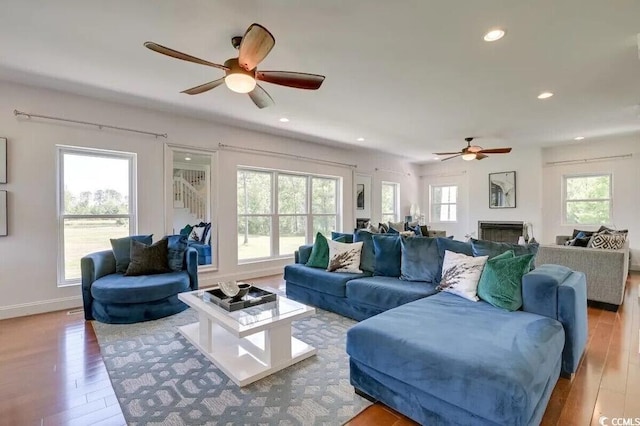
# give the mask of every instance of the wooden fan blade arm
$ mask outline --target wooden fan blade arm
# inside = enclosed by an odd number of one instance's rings
[[[483,149],[477,152],[482,153],[489,154],[493,154],[510,153],[512,149],[513,148],[496,148],[492,149]]]
[[[254,22],[247,30],[242,38],[239,49],[239,55],[238,59],[241,67],[249,71],[254,69],[269,53],[275,44],[275,39],[271,33],[264,27]]]
[[[224,77],[216,80],[194,87],[180,92],[185,94],[194,95],[199,94],[213,89],[219,86],[224,82]]]
[[[441,161],[446,161],[460,156],[463,155],[459,153],[456,155],[454,155],[450,157],[442,159]]]
[[[462,153],[458,151],[459,152],[453,152],[437,153],[432,153],[435,155],[454,155],[456,154],[461,155]]]
[[[274,104],[274,102],[270,95],[259,85],[255,85],[257,86],[250,92],[248,94],[253,102],[254,102],[256,106],[261,109],[269,106]]]
[[[302,89],[313,90],[317,90],[322,84],[325,78],[325,76],[314,74],[296,72],[282,71],[258,71],[256,74],[256,79],[267,82],[284,86]]]
[[[218,64],[207,61],[172,49],[153,42],[148,41],[144,43],[144,46],[156,52],[175,58],[194,63],[209,66],[227,71],[229,68],[223,65]]]
[[[482,154],[484,153],[478,152],[476,154],[476,160],[481,160],[488,157],[489,156]]]

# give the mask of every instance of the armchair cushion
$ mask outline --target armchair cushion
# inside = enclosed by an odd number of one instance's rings
[[[142,235],[130,236],[117,239],[110,239],[116,264],[116,272],[125,273],[128,267],[130,260],[131,241],[133,240],[141,242],[148,245],[152,244],[152,234],[148,235]]]
[[[100,302],[107,303],[142,303],[155,301],[164,299],[178,293],[190,290],[190,284],[189,275],[184,271],[156,275],[124,276],[121,274],[113,274],[107,275],[93,282],[91,289],[91,294],[94,299]]]

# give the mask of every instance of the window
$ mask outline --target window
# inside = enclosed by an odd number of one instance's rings
[[[110,239],[124,237],[136,233],[135,154],[70,147],[58,147],[58,164],[59,174],[58,199],[59,243],[58,286],[80,283],[80,260],[85,254],[111,248]]]
[[[338,221],[338,178],[303,175],[276,171],[239,169],[237,175],[238,237],[238,261],[243,262],[252,260],[273,258],[291,255],[301,245],[312,242],[316,233],[321,232],[326,235],[336,228]]]
[[[399,184],[390,182],[382,182],[381,191],[382,222],[392,221],[393,222],[398,220],[399,212]]]
[[[455,222],[457,219],[457,199],[458,187],[455,185],[430,185],[430,222]]]
[[[611,181],[612,177],[611,174],[591,174],[589,175],[580,175],[564,176],[564,189],[563,193],[564,203],[564,219],[566,224],[573,224],[590,225],[611,223],[612,188]]]

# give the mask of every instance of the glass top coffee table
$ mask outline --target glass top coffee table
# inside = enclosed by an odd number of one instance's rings
[[[292,336],[291,329],[291,322],[315,314],[315,308],[290,300],[283,296],[278,296],[276,301],[249,307],[237,311],[229,312],[209,301],[207,289],[179,293],[178,298],[198,312],[199,322],[179,327],[179,332],[239,386],[245,386],[316,354],[317,350],[313,347]]]

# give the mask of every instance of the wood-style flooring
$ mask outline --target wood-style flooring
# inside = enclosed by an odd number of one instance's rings
[[[83,318],[83,314],[63,311],[0,321],[0,425],[125,425],[124,420],[104,365],[93,329]],[[638,302],[638,287],[640,283],[640,274],[634,273],[628,278],[625,302],[617,313],[589,308],[589,339],[586,353],[573,381],[561,378],[555,388],[543,419],[542,425],[598,425],[599,416],[640,418],[640,362],[639,347],[640,313]],[[415,424],[410,420],[380,404],[374,404],[349,422],[349,426],[405,426]],[[252,280],[261,286],[284,289],[282,275]]]

